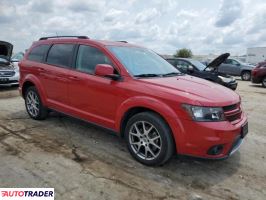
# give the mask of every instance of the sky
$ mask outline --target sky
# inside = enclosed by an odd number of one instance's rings
[[[229,52],[233,55],[240,55],[245,54],[247,47],[266,46],[266,0],[148,0],[44,0],[0,0],[0,40],[9,41],[14,45],[14,52],[22,51],[30,47],[33,42],[44,36],[65,35],[86,35],[92,39],[115,40],[123,40],[150,48],[161,54],[174,54],[177,49],[184,48],[190,48],[195,55],[202,55],[217,54],[225,52]]]

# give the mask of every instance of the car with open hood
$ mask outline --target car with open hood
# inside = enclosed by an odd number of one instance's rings
[[[231,76],[224,73],[219,72],[218,69],[221,63],[225,61],[230,55],[229,53],[226,53],[219,56],[209,63],[209,64],[205,65],[197,60],[188,58],[167,58],[166,60],[175,67],[183,73],[187,74],[201,78],[220,84],[233,90],[236,90],[237,86],[237,83],[234,77]]]
[[[11,58],[12,56],[13,46],[11,43],[3,41],[0,41],[0,86],[9,86],[18,85],[19,83],[19,69],[18,65],[14,65]]]
[[[241,99],[239,95],[231,90],[209,81],[182,73],[158,55],[149,49],[122,41],[118,42],[110,41],[94,40],[84,36],[56,36],[41,38],[33,44],[19,64],[21,75],[19,90],[25,102],[25,107],[30,117],[36,120],[42,120],[49,116],[49,111],[54,110],[89,122],[103,127],[114,132],[125,139],[130,154],[138,161],[146,165],[161,165],[168,161],[174,154],[185,155],[214,159],[226,158],[234,153],[239,147],[248,132],[247,118],[241,107]]]

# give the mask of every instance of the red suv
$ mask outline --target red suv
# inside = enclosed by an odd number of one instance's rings
[[[21,78],[20,83],[20,92],[25,101],[26,108],[30,117],[37,120],[45,119],[50,110],[58,111],[74,117],[82,119],[114,131],[127,141],[128,148],[133,157],[140,162],[147,165],[161,165],[170,159],[173,154],[177,154],[216,159],[227,157],[237,150],[248,131],[247,116],[242,112],[240,95],[224,87],[199,78],[183,74],[154,52],[145,48],[130,44],[124,41],[116,42],[92,40],[83,35],[69,38],[61,37],[45,37],[34,43],[20,63]]]
[[[258,64],[252,71],[252,83],[262,83],[262,86],[265,87],[266,87],[266,62],[262,62]]]

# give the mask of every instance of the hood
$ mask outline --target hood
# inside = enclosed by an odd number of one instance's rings
[[[157,94],[166,98],[167,98],[167,94],[179,96],[178,101],[182,101],[179,103],[186,103],[195,105],[208,106],[225,106],[237,103],[240,101],[239,95],[227,88],[218,84],[216,84],[206,80],[192,76],[186,75],[182,76],[163,78],[158,78],[142,79],[138,79],[147,83],[147,86],[150,90],[152,92],[156,91]]]
[[[11,60],[12,53],[13,47],[14,46],[10,43],[4,41],[0,41],[0,58],[3,58],[9,61]]]
[[[221,55],[216,58],[209,63],[205,69],[208,68],[216,68],[224,62],[230,55],[229,53],[225,53]]]

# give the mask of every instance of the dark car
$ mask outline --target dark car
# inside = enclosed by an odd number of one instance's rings
[[[251,72],[254,68],[256,66],[246,63],[244,63],[236,59],[229,58],[229,59],[224,60],[224,62],[219,66],[218,71],[222,73],[228,74],[234,76],[241,76],[241,79],[245,81],[250,81],[251,77]]]
[[[264,62],[262,62],[257,65],[252,71],[252,83],[261,83],[263,87],[266,87],[266,61]]]
[[[197,60],[185,58],[174,58],[166,59],[169,63],[176,67],[177,69],[186,74],[187,74],[201,78],[220,84],[233,90],[237,89],[237,83],[234,77],[231,76],[217,71],[220,64],[230,56],[229,52],[221,55],[208,64],[207,65],[207,66]]]

